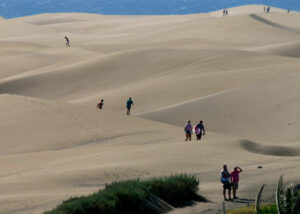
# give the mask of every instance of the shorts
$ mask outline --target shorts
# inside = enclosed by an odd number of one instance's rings
[[[127,106],[127,108],[130,112],[131,107],[132,106]]]
[[[232,185],[233,189],[238,189],[238,182],[233,182]]]
[[[226,190],[226,189],[231,190],[231,186],[232,186],[230,182],[229,181],[225,181],[225,183],[223,185],[223,189]]]

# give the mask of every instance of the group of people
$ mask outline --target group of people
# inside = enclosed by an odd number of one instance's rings
[[[270,9],[271,9],[269,6],[267,7],[264,6],[264,13],[270,13]]]
[[[126,114],[129,115],[130,115],[131,107],[133,104],[132,98],[131,97],[127,100],[126,104],[126,108],[127,110]],[[103,109],[104,103],[104,99],[100,99],[102,100],[97,104],[97,109],[98,107],[101,111]]]
[[[224,200],[227,201],[229,200],[232,201],[235,199],[238,199],[236,193],[238,189],[239,183],[239,172],[240,174],[243,170],[239,167],[238,166],[234,167],[234,169],[230,174],[227,168],[227,165],[223,165],[223,169],[221,172],[221,182],[223,185],[223,192]],[[231,198],[231,188],[233,192],[233,198]],[[226,198],[226,189],[228,192],[228,198]]]
[[[192,127],[191,122],[192,121],[188,121],[188,122],[184,129],[186,137],[185,141],[191,141],[192,137],[193,130],[195,132],[197,139],[197,140],[201,140],[202,136],[206,135],[205,134],[205,130],[202,119],[198,124],[194,126],[194,128]]]
[[[228,16],[228,9],[224,9],[223,12],[223,16]]]

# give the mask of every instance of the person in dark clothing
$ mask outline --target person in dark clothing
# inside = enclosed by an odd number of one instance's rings
[[[202,119],[197,126],[196,124],[197,134],[196,132],[197,136],[197,140],[201,140],[202,136],[206,135],[205,134],[205,128],[204,127]]]
[[[131,106],[133,105],[133,100],[132,102],[131,96],[127,101],[126,108],[127,106],[127,115],[130,115]]]
[[[100,100],[102,101],[98,103],[97,106],[99,109],[102,109],[104,104],[104,100],[102,99]]]
[[[70,42],[68,37],[66,36],[64,37],[66,41],[66,47],[70,47]]]
[[[231,186],[230,173],[228,172],[227,165],[223,165],[223,170],[221,172],[221,182],[223,185],[223,192],[224,200],[226,201],[231,200],[232,202],[231,193]],[[228,200],[226,197],[226,190],[228,190]]]

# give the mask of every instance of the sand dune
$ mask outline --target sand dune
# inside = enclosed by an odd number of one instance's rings
[[[91,194],[111,181],[138,178],[143,179],[183,172],[195,174],[201,181],[200,192],[214,202],[176,210],[170,213],[216,213],[221,207],[222,199],[219,173],[223,164],[228,164],[230,169],[239,164],[245,171],[241,174],[240,197],[254,199],[262,182],[268,184],[264,197],[271,202],[278,177],[283,173],[286,181],[300,182],[299,165],[300,152],[299,83],[300,50],[299,41],[300,13],[287,14],[285,10],[272,8],[270,14],[264,14],[262,5],[253,5],[229,9],[229,17],[221,17],[221,10],[212,13],[178,16],[108,16],[92,14],[71,13],[45,14],[0,21],[0,103],[1,132],[0,155],[0,213],[40,213],[54,207],[71,196]],[[183,127],[189,119],[194,124],[203,119],[208,132],[202,141],[184,142]],[[126,100],[131,96],[133,100],[132,116],[128,117],[125,113]],[[105,100],[104,108],[101,112],[95,106],[101,97]],[[65,34],[70,38],[71,48],[65,48]],[[233,207],[241,205],[232,203],[226,205]]]
[[[235,15],[247,14],[251,14],[255,13],[256,14],[263,13],[264,11],[264,5],[245,5],[247,6],[242,6],[234,7],[229,9],[229,14],[230,16]],[[280,8],[272,7],[271,8],[270,12],[273,13],[286,13],[287,11]],[[222,17],[223,15],[223,10],[219,10],[209,13],[214,17]],[[268,7],[266,4],[265,7]],[[228,9],[226,8],[225,8],[223,9]]]

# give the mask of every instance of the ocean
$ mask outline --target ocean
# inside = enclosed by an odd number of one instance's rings
[[[209,12],[221,9],[250,4],[257,4],[268,5],[285,9],[300,11],[300,0],[0,0],[0,16],[7,18],[11,18],[31,15],[43,13],[68,12],[76,12],[93,13],[117,15],[160,15],[183,14],[188,14]]]

